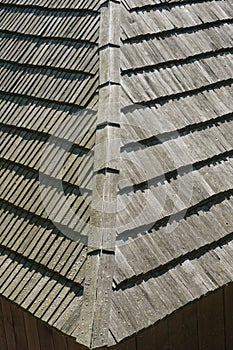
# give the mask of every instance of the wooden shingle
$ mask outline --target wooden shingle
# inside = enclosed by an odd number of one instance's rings
[[[231,346],[231,334],[226,340],[232,321],[227,305],[231,306],[231,289],[226,286],[233,281],[232,162],[233,60],[232,56],[233,8],[231,0],[196,1],[192,0],[110,0],[106,1],[2,0],[0,4],[0,180],[0,348],[30,350],[48,347],[53,350],[116,349],[145,350],[157,346],[159,350],[208,348],[221,350]],[[216,328],[209,330],[208,323],[211,316]]]

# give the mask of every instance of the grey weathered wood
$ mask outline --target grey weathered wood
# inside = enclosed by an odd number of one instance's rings
[[[207,2],[203,4],[185,4],[184,7],[180,6],[175,6],[171,8],[163,8],[163,11],[151,11],[147,12],[139,11],[124,11],[122,20],[123,28],[123,39],[135,38],[140,35],[152,34],[153,35],[163,33],[171,30],[176,33],[177,28],[185,28],[187,29],[192,26],[199,26],[205,23],[210,23],[216,20],[214,13],[216,10],[218,14],[218,18],[224,20],[231,17],[232,10],[230,2],[220,3],[222,4],[215,3],[211,4],[211,8],[214,12],[210,11],[210,3]],[[185,9],[186,16],[183,15]],[[140,27],[136,24],[140,22]],[[223,11],[218,12],[220,8]],[[149,3],[145,2],[144,5]]]
[[[84,291],[82,302],[82,306],[80,315],[79,324],[75,332],[75,336],[78,340],[79,343],[84,344],[90,346],[92,339],[92,332],[93,324],[95,309],[96,297],[96,293],[98,286],[98,284],[99,258],[100,260],[99,254],[89,254],[87,258],[85,278]]]
[[[112,279],[115,262],[115,258],[113,254],[107,254],[103,253],[100,258],[100,268],[98,274],[98,285],[96,301],[93,327],[92,344],[92,348],[98,348],[102,346],[104,347],[108,338],[110,315],[112,291]]]
[[[206,86],[220,82],[227,79],[232,78],[232,74],[227,71],[221,71],[218,67],[224,64],[231,66],[232,64],[232,53],[226,53],[225,55],[221,55],[201,59],[197,62],[187,63],[183,65],[174,66],[161,70],[157,70],[135,74],[131,76],[125,74],[122,84],[125,90],[134,103],[140,104],[144,102],[148,102],[151,100],[156,100],[160,98],[171,96],[193,90],[202,88]],[[193,77],[197,76],[200,69],[206,74],[200,75],[198,81]],[[184,76],[181,84],[178,78],[180,76]],[[186,77],[192,77],[191,80]],[[142,91],[142,86],[144,87]]]
[[[96,140],[94,156],[94,168],[95,172],[93,182],[93,197],[88,244],[90,252],[87,258],[87,268],[85,277],[84,300],[81,312],[81,322],[84,326],[84,330],[85,336],[79,329],[78,339],[84,344],[95,347],[107,346],[108,342],[108,329],[109,325],[111,301],[113,272],[115,263],[114,253],[115,247],[116,227],[117,193],[117,184],[119,180],[118,170],[119,168],[119,152],[120,148],[119,139],[119,129],[118,125],[119,121],[120,108],[118,98],[119,89],[116,84],[119,84],[120,79],[119,60],[119,49],[108,46],[101,47],[106,40],[110,43],[115,40],[115,31],[119,34],[119,29],[110,19],[116,20],[119,10],[119,5],[110,1],[101,10],[100,39],[99,43],[100,47],[100,84],[111,82],[116,86],[113,90],[110,85],[107,87],[103,87],[100,93],[100,99],[97,120]],[[111,110],[112,103],[115,107]],[[108,125],[108,123],[114,123],[114,125]],[[95,265],[93,269],[93,262]]]
[[[30,322],[30,317],[37,317],[47,323],[39,332],[44,334],[42,348],[47,345],[75,350],[81,348],[75,340],[56,337],[50,325],[92,347],[106,347],[120,341],[119,348],[132,349],[159,346],[159,350],[169,348],[189,348],[188,339],[196,339],[195,308],[186,305],[231,282],[233,277],[232,262],[232,146],[232,8],[230,1],[180,2],[155,0],[63,1],[6,0],[1,6],[0,43],[1,72],[0,115],[1,158],[0,165],[1,184],[0,285],[0,293],[33,314],[22,322],[22,313],[12,305],[13,319],[6,306],[7,342],[15,324],[16,337],[9,350],[26,347],[25,338],[19,339],[18,333],[30,333],[27,344],[36,349],[38,339],[35,328],[37,322]],[[40,154],[49,137],[57,131],[61,146],[68,140],[74,143],[65,161],[64,188],[76,214],[67,213],[60,193],[56,188],[49,191],[48,197],[54,209],[53,224],[41,204],[38,177]],[[75,237],[80,233],[89,236],[89,251],[58,233],[67,225]],[[223,320],[220,302],[220,314],[214,314],[217,323],[216,332],[219,336],[214,346],[222,347]],[[198,308],[213,312],[211,293],[204,302],[201,298]],[[225,335],[229,334],[232,319],[225,306]],[[191,198],[187,195],[188,185],[181,181],[193,177],[194,181]],[[181,215],[177,226],[166,222],[173,213]],[[51,146],[48,157],[50,161],[56,160],[58,150]],[[230,305],[230,291],[224,294],[225,304]],[[203,348],[208,337],[201,334],[200,344]],[[180,151],[179,141],[183,141],[188,149]],[[192,167],[177,175],[177,171],[188,165]],[[176,200],[179,187],[183,195],[180,201]],[[119,240],[115,258],[115,246],[116,234]],[[206,328],[206,321],[199,313],[200,321]],[[143,185],[150,179],[156,180],[147,187]],[[117,186],[122,180],[123,184],[119,195]],[[97,187],[92,184],[93,169]],[[80,107],[95,109],[83,112]],[[94,164],[91,152],[95,147]],[[121,142],[125,146],[120,156]],[[54,170],[53,177],[60,176]],[[162,201],[168,191],[166,202]],[[188,208],[187,217],[182,216]],[[186,326],[186,317],[191,320]],[[138,186],[132,189],[132,183]]]

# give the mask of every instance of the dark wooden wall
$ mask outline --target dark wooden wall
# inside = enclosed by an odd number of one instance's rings
[[[167,318],[161,321],[151,328],[139,333],[136,337],[128,340],[117,346],[112,348],[112,350],[201,350],[233,350],[233,284],[220,289],[193,303],[186,306]]]
[[[0,350],[85,350],[86,348],[76,343],[73,339],[66,337],[61,333],[53,329],[18,307],[3,298],[0,298]]]
[[[233,284],[218,290],[195,302],[186,306],[180,310],[145,331],[141,332],[136,336],[111,348],[113,350],[218,350],[233,350]],[[86,348],[77,344],[74,340],[49,327],[44,323],[34,318],[34,317],[3,298],[0,298],[0,350],[85,350]]]

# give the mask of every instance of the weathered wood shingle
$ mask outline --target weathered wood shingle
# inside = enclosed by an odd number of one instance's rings
[[[37,317],[67,334],[71,335],[74,329],[82,296],[87,248],[80,242],[78,232],[88,235],[91,170],[93,166],[91,151],[95,143],[96,105],[98,98],[97,92],[99,71],[98,60],[99,2],[71,2],[67,3],[54,1],[47,2],[37,1],[1,2],[0,47],[1,73],[0,87],[1,101],[0,131],[1,137],[0,153],[1,161],[1,244],[1,294],[30,312]],[[60,175],[56,169],[48,174],[48,182],[41,184],[40,174],[43,155],[47,152],[48,159],[53,160],[61,149],[69,147],[69,154],[64,163],[62,185],[69,203],[73,211],[73,217],[65,212],[59,187]],[[42,191],[47,191],[47,197],[54,208],[53,220],[45,208],[41,196]],[[63,227],[68,229],[75,241],[68,238],[61,233]],[[78,169],[86,164],[82,173]]]
[[[173,0],[104,1],[0,0],[0,176],[1,182],[0,209],[0,292],[3,296],[63,333],[89,348],[110,347],[154,325],[184,306],[225,285],[233,280],[232,261],[233,224],[232,219],[232,169],[233,61],[232,56],[233,6],[231,1]],[[56,162],[66,153],[61,175],[59,168],[47,166]],[[136,349],[135,341],[130,339],[128,347]],[[41,166],[41,161],[46,154],[47,165]]]
[[[219,253],[228,251],[230,262],[233,226],[232,219],[232,112],[232,34],[232,4],[228,1],[163,2],[162,1],[122,1],[122,44],[121,48],[122,90],[122,136],[119,202],[117,233],[116,266],[114,276],[114,287],[111,317],[111,333],[117,342],[153,324],[188,303],[220,287],[231,280],[231,273]]]

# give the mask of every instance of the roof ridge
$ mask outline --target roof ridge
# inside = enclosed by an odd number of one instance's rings
[[[113,275],[115,264],[116,216],[117,206],[117,187],[119,180],[120,138],[120,45],[120,17],[121,1],[115,0],[109,0],[100,7],[99,63],[99,105],[97,117],[96,132],[96,138],[94,156],[94,169],[92,203],[88,243],[88,249],[84,289],[82,306],[79,325],[76,335],[77,341],[92,349],[107,346],[108,344],[110,314],[112,294]]]

